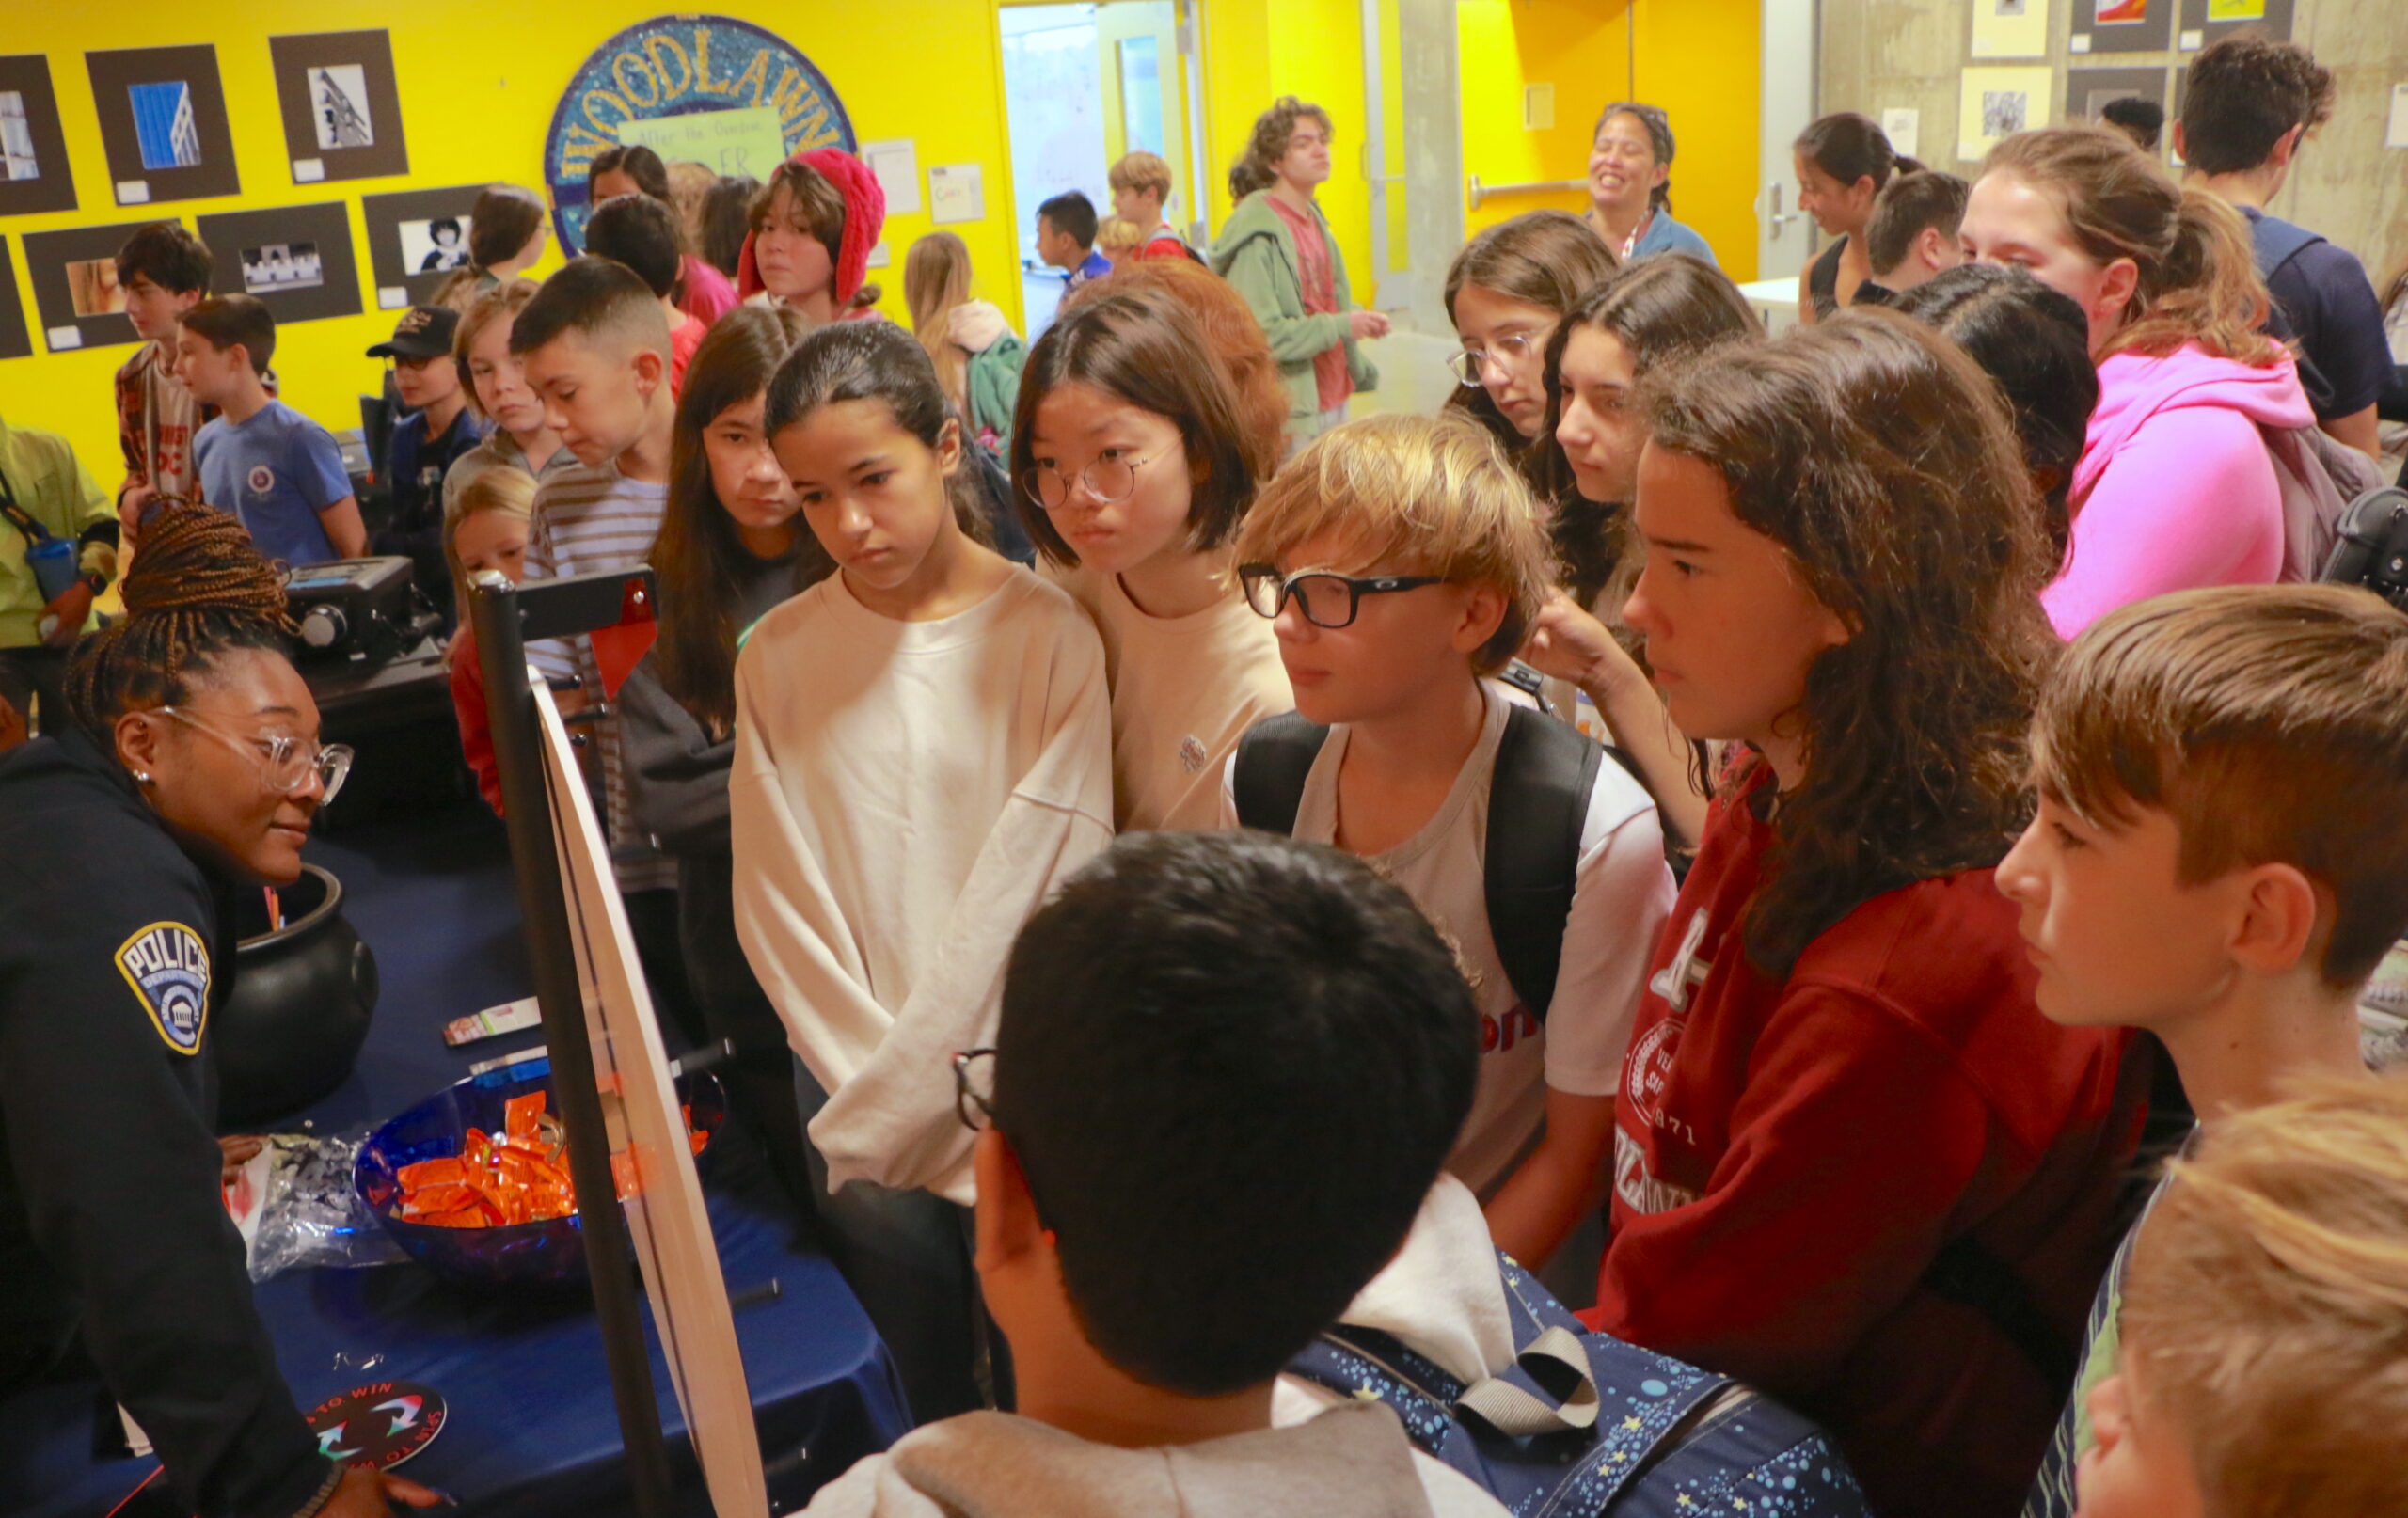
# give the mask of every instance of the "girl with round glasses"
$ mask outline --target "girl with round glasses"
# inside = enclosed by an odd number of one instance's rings
[[[1450,267],[1444,293],[1447,310],[1463,346],[1449,361],[1459,387],[1447,404],[1481,423],[1510,456],[1517,456],[1541,434],[1547,405],[1542,363],[1547,339],[1561,317],[1586,292],[1613,275],[1618,260],[1579,219],[1560,211],[1529,213],[1483,230],[1468,242]]]
[[[1016,503],[1048,572],[1091,617],[1103,641],[1112,693],[1116,821],[1120,830],[1212,828],[1219,813],[1219,770],[1248,725],[1289,709],[1293,701],[1270,625],[1248,610],[1233,576],[1228,546],[1282,445],[1274,426],[1244,405],[1228,376],[1268,368],[1269,347],[1253,324],[1218,324],[1211,340],[1182,299],[1159,287],[1115,292],[1117,275],[1069,308],[1038,342],[1023,372],[1012,451]]]
[[[154,1443],[179,1510],[386,1514],[389,1497],[421,1508],[440,1499],[413,1482],[328,1462],[296,1407],[253,1305],[244,1254],[220,1200],[214,1028],[237,972],[229,906],[236,890],[293,883],[315,813],[341,784],[351,753],[318,743],[319,717],[308,688],[287,657],[283,582],[232,514],[177,501],[150,519],[138,561],[122,582],[126,616],[78,642],[65,672],[66,721],[0,761],[0,1269],[10,1305],[0,1333],[0,1396],[81,1350]]]

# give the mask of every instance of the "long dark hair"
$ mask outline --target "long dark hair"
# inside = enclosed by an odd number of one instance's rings
[[[69,716],[103,751],[114,751],[113,727],[119,715],[187,700],[190,681],[224,654],[246,648],[284,654],[293,627],[287,615],[282,576],[254,546],[249,532],[232,514],[170,498],[143,529],[140,552],[120,584],[126,614],[76,642],[68,659],[62,692]]]
[[[1194,549],[1214,548],[1232,540],[1256,492],[1258,478],[1234,395],[1193,319],[1177,300],[1158,291],[1133,291],[1088,299],[1058,318],[1031,350],[1022,372],[1012,433],[1009,466],[1014,505],[1031,540],[1045,558],[1057,565],[1076,565],[1079,559],[1026,488],[1035,469],[1036,412],[1049,394],[1064,385],[1081,384],[1175,423],[1180,432],[1192,485],[1187,541]]]
[[[1550,533],[1562,584],[1583,607],[1594,606],[1611,586],[1632,577],[1625,559],[1628,502],[1594,502],[1580,496],[1555,431],[1561,419],[1562,356],[1574,331],[1592,328],[1608,332],[1630,353],[1636,376],[1680,354],[1723,342],[1761,340],[1763,325],[1731,279],[1716,267],[1689,254],[1663,254],[1636,261],[1589,291],[1565,312],[1546,344],[1544,375],[1548,405],[1543,429],[1525,456],[1527,478],[1551,508]]]
[[[781,363],[808,329],[807,318],[790,309],[746,306],[729,312],[714,324],[689,361],[676,409],[667,503],[650,560],[658,580],[660,619],[655,659],[661,687],[716,737],[730,732],[735,719],[734,671],[737,649],[738,585],[753,562],[716,492],[704,435],[720,414],[766,392]],[[798,530],[799,581],[822,578],[831,566],[810,532]]]
[[[1997,863],[2028,815],[2025,737],[2038,688],[2059,648],[2036,597],[2052,570],[2035,491],[1997,390],[1956,345],[1895,311],[1859,308],[1758,346],[1719,345],[1656,372],[1647,386],[1652,445],[1699,459],[1720,474],[1738,519],[1782,548],[1806,589],[1850,630],[1847,643],[1822,652],[1809,668],[1800,707],[1804,773],[1771,816],[1775,844],[1742,926],[1749,960],[1766,974],[1786,975],[1807,943],[1870,898],[1921,880]]]
[[[1793,149],[1845,188],[1869,177],[1877,193],[1894,173],[1919,172],[1925,166],[1914,158],[1897,153],[1880,127],[1868,117],[1853,112],[1840,112],[1815,119],[1794,141]]]
[[[947,425],[954,426],[961,447],[961,466],[945,481],[948,498],[959,528],[983,546],[992,546],[992,534],[980,505],[972,473],[974,451],[966,428],[945,395],[927,355],[916,340],[894,323],[867,320],[832,322],[812,331],[789,352],[768,384],[763,429],[770,438],[824,406],[854,401],[874,401],[887,407],[897,425],[933,451],[941,447]]]
[[[1519,215],[1483,229],[1465,244],[1450,264],[1444,286],[1444,301],[1451,324],[1459,293],[1466,286],[1476,286],[1550,312],[1560,319],[1585,295],[1609,278],[1620,266],[1619,258],[1582,219],[1560,211],[1542,210]],[[1456,386],[1444,407],[1464,412],[1489,431],[1511,458],[1518,458],[1540,439],[1525,439],[1497,408],[1484,386]]]
[[[2060,561],[2069,539],[2069,492],[2074,470],[2085,445],[2088,420],[2100,394],[2097,371],[2089,356],[2087,317],[2078,303],[2020,267],[1967,263],[1945,272],[1903,294],[1895,308],[1952,339],[1991,378],[2012,413],[2027,466],[2044,498],[2046,530]]]

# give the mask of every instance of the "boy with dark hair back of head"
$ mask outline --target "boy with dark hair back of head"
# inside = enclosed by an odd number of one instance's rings
[[[2032,732],[2039,813],[1997,872],[2000,889],[2022,909],[2020,926],[2038,967],[2038,1006],[2061,1025],[2147,1028],[2165,1044],[2205,1133],[2272,1101],[2280,1083],[2298,1075],[2364,1076],[2355,998],[2385,951],[2408,927],[2408,618],[2364,590],[2317,584],[2194,590],[2111,612],[2074,643],[2038,706]],[[2085,1399],[2119,1366],[2121,1293],[2133,1241],[2129,1237],[2098,1293],[2082,1373],[2025,1512],[2036,1517],[2071,1511],[2073,1468],[2096,1442]]]
[[[137,524],[150,500],[156,496],[195,497],[198,483],[192,458],[193,437],[215,411],[198,403],[174,373],[179,331],[182,316],[207,295],[213,260],[207,246],[177,222],[163,221],[139,229],[115,256],[119,282],[125,293],[125,311],[142,346],[118,370],[114,386],[120,445],[127,475],[117,495],[120,515],[129,527]]]
[[[511,323],[508,351],[522,361],[525,382],[544,405],[546,421],[579,466],[540,480],[525,556],[525,576],[531,580],[625,568],[642,562],[657,535],[667,498],[675,409],[669,384],[673,343],[662,306],[645,281],[621,263],[587,254],[571,260],[545,282]],[[632,819],[616,717],[604,717],[596,725],[605,784],[606,818],[618,880],[657,997],[666,991],[677,1012],[686,1009],[683,976],[665,972],[675,964],[674,862],[648,847]],[[528,658],[552,682],[575,681],[581,704],[601,702],[610,694],[589,638],[531,644]]]
[[[1408,891],[1453,942],[1477,993],[1482,1058],[1478,1096],[1450,1168],[1481,1198],[1497,1247],[1539,1270],[1590,1213],[1613,1134],[1614,1098],[1649,956],[1674,898],[1656,809],[1640,784],[1569,725],[1515,703],[1491,676],[1510,662],[1545,594],[1547,558],[1536,500],[1487,434],[1468,419],[1370,418],[1320,437],[1261,490],[1234,545],[1240,584],[1257,614],[1271,618],[1298,711],[1249,730],[1227,767],[1222,820],[1335,845],[1368,860]],[[1525,832],[1547,837],[1563,873],[1528,894],[1506,882],[1504,842]]]
[[[957,1056],[961,1113],[978,1135],[977,1265],[988,1304],[1013,1346],[1020,1415],[978,1412],[925,1428],[822,1491],[810,1510],[818,1515],[1088,1510],[1133,1514],[1492,1514],[1502,1510],[1453,1473],[1415,1453],[1386,1409],[1356,1405],[1274,1432],[1270,1411],[1275,1376],[1398,1249],[1457,1134],[1475,1087],[1477,1015],[1450,949],[1401,889],[1338,851],[1247,832],[1131,835],[1079,871],[1021,931],[1006,975],[995,1047]]]
[[[2330,435],[2373,456],[2379,451],[2376,401],[2392,371],[2381,304],[2358,258],[2318,234],[2268,213],[2267,207],[2283,187],[2305,139],[2333,115],[2334,77],[2305,48],[2250,28],[2226,37],[2199,53],[2193,62],[2173,142],[2185,166],[2184,183],[2229,202],[2247,219],[2255,261],[2273,304],[2266,330],[2297,344],[2301,372],[2320,426]]]
[[[586,253],[619,262],[640,276],[660,302],[671,334],[670,387],[673,398],[681,392],[685,371],[711,324],[681,309],[687,261],[674,212],[667,203],[643,195],[620,195],[605,201],[595,209],[586,227]]]
[[[2081,1472],[2082,1511],[2091,1518],[2283,1518],[2408,1512],[2408,1463],[2399,1458],[2398,1434],[2408,1410],[2408,1081],[2297,1081],[2279,1103],[2231,1117],[2173,1171],[2133,1252],[2124,1312],[2129,1348],[2123,1370],[2092,1394],[2100,1446]]]
[[[1925,169],[1894,178],[1877,194],[1865,232],[1865,246],[1873,277],[1853,295],[1851,304],[1893,304],[1895,297],[1966,261],[1959,231],[1971,186],[1957,176]]]
[[[1111,261],[1095,246],[1100,221],[1093,204],[1084,193],[1073,189],[1049,198],[1038,206],[1036,245],[1041,261],[1065,273],[1067,293],[1111,273]]]
[[[264,556],[295,566],[362,556],[369,539],[339,445],[325,428],[271,396],[264,382],[276,345],[275,319],[263,303],[248,295],[233,294],[203,300],[183,314],[176,340],[176,375],[197,402],[220,413],[200,429],[193,443],[193,463],[202,502],[239,517]]]
[[[2098,118],[2100,122],[2123,133],[2146,152],[2157,153],[2166,112],[2158,102],[2136,96],[2125,96],[2111,101],[2099,109]]]

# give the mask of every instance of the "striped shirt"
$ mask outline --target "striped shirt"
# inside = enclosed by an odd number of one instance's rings
[[[666,501],[667,484],[626,480],[612,464],[594,467],[578,465],[544,480],[538,484],[525,557],[525,574],[530,580],[629,568],[647,560],[658,531]],[[654,850],[635,824],[626,782],[618,720],[611,716],[594,724],[605,782],[606,821],[621,892],[673,888],[677,880],[674,862]],[[528,658],[549,681],[576,680],[594,703],[603,699],[600,672],[587,637],[530,643]]]

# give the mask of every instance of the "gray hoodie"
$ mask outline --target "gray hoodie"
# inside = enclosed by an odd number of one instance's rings
[[[1336,1408],[1297,1427],[1267,1430],[1185,1446],[1130,1449],[1092,1443],[1036,1421],[1000,1413],[974,1413],[929,1425],[907,1436],[885,1454],[867,1458],[818,1494],[807,1511],[814,1518],[1503,1518],[1504,1509],[1461,1476],[1413,1449],[1392,1412],[1375,1403]]]

